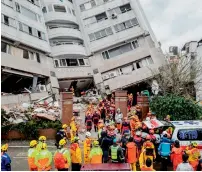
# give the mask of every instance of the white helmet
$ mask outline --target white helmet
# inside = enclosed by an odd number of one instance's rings
[[[137,131],[136,134],[137,136],[141,136],[141,131]]]
[[[91,136],[91,133],[90,132],[86,132],[86,136],[89,137]]]
[[[148,117],[146,117],[146,121],[150,121],[150,118]]]

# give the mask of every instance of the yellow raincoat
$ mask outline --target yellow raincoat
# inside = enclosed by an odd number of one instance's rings
[[[38,153],[39,153],[37,149],[35,148],[30,148],[28,151],[28,163],[30,171],[37,171],[37,167],[35,161],[35,159]]]
[[[35,160],[36,166],[37,164],[38,171],[47,171],[51,169],[52,156],[51,152],[46,149],[45,150],[41,150],[37,155]]]
[[[63,153],[63,156],[67,163],[65,164],[65,168],[69,168],[71,163],[71,156],[69,150],[67,148],[63,148],[59,150],[60,153]],[[55,156],[58,151],[58,150],[57,150],[54,155],[54,158]]]

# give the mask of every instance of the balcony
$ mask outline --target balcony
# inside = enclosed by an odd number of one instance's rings
[[[83,45],[71,44],[56,44],[58,45],[53,45],[52,48],[52,56],[56,57],[57,56],[66,55],[64,54],[73,55],[82,56],[86,56],[86,54],[85,47]]]
[[[49,29],[48,30],[49,39],[58,38],[75,38],[82,39],[81,32],[77,29],[70,28],[58,27],[59,28]]]
[[[49,22],[59,22],[59,21],[67,23],[71,23],[78,24],[75,16],[71,15],[67,13],[55,12],[49,12],[45,14],[44,13],[44,18],[46,23]]]
[[[91,67],[87,66],[89,67],[81,67],[77,66],[79,67],[75,67],[59,68],[55,68],[56,75],[58,79],[69,78],[81,78],[92,77],[92,72]]]

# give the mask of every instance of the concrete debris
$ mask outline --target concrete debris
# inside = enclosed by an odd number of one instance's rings
[[[5,126],[11,124],[17,124],[22,122],[26,122],[31,120],[35,118],[40,119],[45,119],[53,121],[58,120],[60,120],[61,112],[60,108],[59,107],[59,103],[57,102],[56,101],[53,105],[53,106],[41,104],[37,103],[31,104],[27,103],[23,103],[19,106],[17,106],[10,108],[4,106],[4,107],[1,108],[6,112],[4,113],[2,113],[2,118],[4,119],[3,126]]]

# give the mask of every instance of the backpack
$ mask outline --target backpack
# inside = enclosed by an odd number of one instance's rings
[[[59,151],[55,154],[54,159],[55,168],[58,169],[64,169],[65,167],[65,165],[67,162],[64,157],[63,154],[65,151],[64,149],[62,152],[59,152]]]

